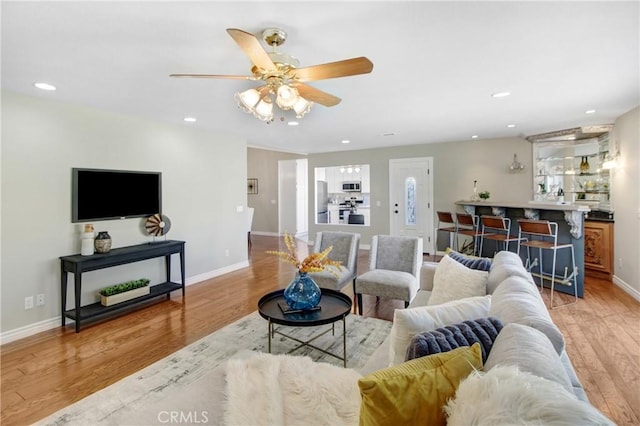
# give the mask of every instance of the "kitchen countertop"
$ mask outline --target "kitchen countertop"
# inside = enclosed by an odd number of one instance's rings
[[[569,211],[588,212],[592,210],[587,205],[571,204],[559,204],[555,202],[541,202],[537,201],[521,202],[505,202],[483,201],[460,200],[455,202],[456,205],[486,206],[493,207],[516,208],[531,209],[548,210]]]

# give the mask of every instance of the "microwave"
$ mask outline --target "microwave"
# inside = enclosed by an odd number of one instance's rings
[[[359,181],[346,181],[342,183],[342,191],[345,192],[361,192],[361,182]]]

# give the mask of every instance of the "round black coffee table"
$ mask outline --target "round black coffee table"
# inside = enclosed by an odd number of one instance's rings
[[[271,353],[271,340],[276,333],[300,343],[300,345],[290,351],[290,353],[302,347],[307,346],[339,359],[343,361],[345,368],[347,363],[346,344],[346,317],[352,310],[352,300],[347,295],[340,292],[328,289],[322,289],[322,295],[319,305],[320,309],[311,311],[285,313],[286,305],[283,294],[285,290],[281,289],[264,295],[258,302],[258,310],[261,316],[268,321],[268,352]],[[341,320],[343,324],[343,356],[341,357],[309,343],[330,331],[335,335],[335,322]],[[306,341],[302,341],[296,338],[286,334],[275,328],[275,324],[291,327],[310,327],[331,324],[331,328]]]

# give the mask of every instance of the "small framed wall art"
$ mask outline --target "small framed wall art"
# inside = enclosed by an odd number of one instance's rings
[[[258,179],[256,178],[248,178],[247,181],[247,193],[250,194],[258,194]]]

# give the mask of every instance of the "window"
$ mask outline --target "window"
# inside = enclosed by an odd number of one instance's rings
[[[411,225],[416,226],[416,179],[412,177],[408,177],[405,181],[405,225],[409,226]]]

